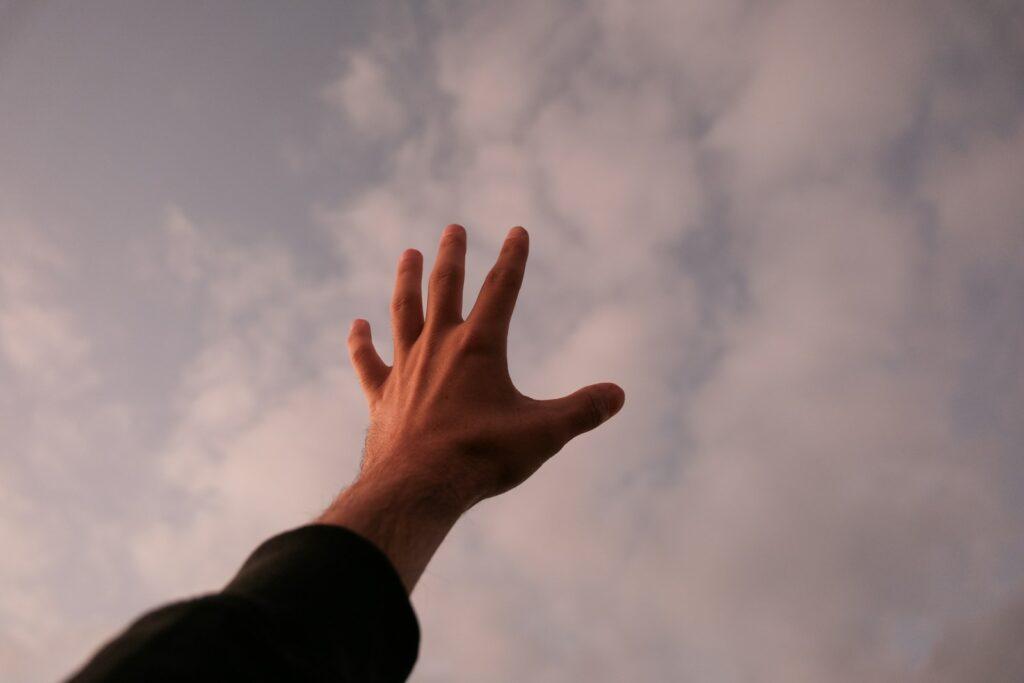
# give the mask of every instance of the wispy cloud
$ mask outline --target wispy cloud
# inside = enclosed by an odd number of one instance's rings
[[[93,585],[105,585],[101,568],[117,567],[126,585],[87,626],[49,559],[64,538],[51,524],[26,532],[38,505],[6,478],[38,491],[35,465],[6,465],[0,531],[19,552],[0,571],[26,591],[24,605],[0,603],[0,617],[20,630],[0,656],[25,670],[55,642],[76,657],[94,631],[112,627],[152,601],[219,585],[260,537],[309,518],[356,472],[365,408],[343,354],[344,324],[353,316],[368,317],[387,357],[387,304],[395,258],[408,245],[432,254],[439,228],[455,220],[471,229],[466,310],[505,230],[516,223],[530,228],[533,252],[510,341],[512,376],[525,393],[548,397],[606,378],[623,384],[628,402],[616,420],[571,444],[519,490],[474,509],[456,528],[413,596],[425,633],[415,680],[665,680],[738,681],[977,680],[1022,674],[1008,644],[1021,636],[1017,608],[1024,571],[1020,412],[1023,404],[1024,199],[1018,189],[1024,148],[1024,96],[1019,83],[1024,17],[1011,3],[652,2],[601,1],[379,8],[360,35],[324,52],[325,71],[292,113],[327,127],[291,144],[303,160],[303,178],[345,185],[342,199],[317,194],[292,228],[266,233],[217,221],[233,208],[192,207],[172,196],[151,210],[156,225],[117,246],[124,282],[174,322],[123,331],[166,362],[133,379],[167,389],[145,409],[122,399],[119,369],[102,355],[104,334],[85,317],[89,290],[46,282],[47,273],[69,273],[82,257],[53,239],[27,251],[5,250],[0,328],[5,367],[36,388],[77,376],[82,396],[40,415],[47,430],[0,422],[13,444],[52,463],[84,460],[53,427],[85,415],[79,447],[119,452],[95,485],[118,488],[111,468],[139,452],[130,502],[108,509],[84,493],[75,528],[92,528],[96,553],[81,569]],[[164,350],[167,329],[182,330],[177,356]],[[238,118],[262,123],[258,109]]]

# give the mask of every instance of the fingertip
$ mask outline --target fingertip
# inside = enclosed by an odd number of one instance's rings
[[[356,318],[352,320],[350,327],[350,334],[361,334],[369,331],[369,323],[367,320],[360,318]]]
[[[589,386],[588,388],[593,404],[599,414],[598,424],[605,422],[619,412],[624,404],[625,394],[621,387],[613,383],[607,382]]]
[[[527,239],[529,238],[529,233],[524,227],[520,226],[516,226],[511,228],[507,234],[506,239],[512,239],[516,238]]]
[[[465,228],[461,225],[453,223],[446,226],[442,234],[442,237],[455,237],[457,236],[464,237],[466,233]]]
[[[610,418],[619,412],[623,406],[625,401],[625,392],[621,387],[613,383],[609,383],[606,388],[607,394],[607,407],[608,411],[606,419]]]

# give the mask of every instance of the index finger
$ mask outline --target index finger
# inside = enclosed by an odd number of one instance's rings
[[[484,331],[488,330],[497,335],[506,336],[525,272],[529,249],[529,237],[527,232],[522,226],[516,226],[510,230],[506,237],[497,260],[485,279],[467,322]]]

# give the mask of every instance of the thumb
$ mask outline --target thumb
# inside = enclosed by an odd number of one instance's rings
[[[594,429],[617,413],[624,406],[625,394],[622,388],[613,383],[599,383],[584,387],[564,397],[544,401],[563,425],[568,440],[580,434]]]

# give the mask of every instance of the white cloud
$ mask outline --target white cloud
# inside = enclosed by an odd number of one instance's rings
[[[83,389],[96,380],[88,364],[90,344],[70,310],[60,301],[55,284],[56,274],[67,266],[62,255],[23,224],[8,221],[0,223],[0,232],[4,240],[4,250],[0,255],[0,355],[27,383],[51,394],[67,395]]]
[[[922,79],[929,47],[928,18],[908,3],[824,3],[793,1],[776,4],[755,37],[745,85],[736,93],[735,101],[715,123],[710,139],[728,151],[736,164],[736,171],[747,184],[775,189],[788,183],[833,176],[871,160],[911,123],[925,83]]]
[[[1024,194],[1021,190],[1020,178],[1024,177],[1024,119],[1020,119],[1014,131],[1006,135],[985,132],[974,138],[966,149],[941,150],[931,163],[924,191],[937,210],[942,247],[962,262],[981,261],[990,264],[1004,258],[1017,258],[1024,254]]]
[[[561,86],[548,67],[571,57],[582,41],[588,39],[587,12],[579,12],[564,4],[530,0],[513,6],[494,4],[449,20],[442,37],[435,45],[439,69],[438,80],[441,89],[454,99],[454,122],[458,133],[476,141],[503,140],[517,136],[521,127],[548,92]]]
[[[178,211],[168,220],[187,223],[190,229],[173,231],[196,242],[195,261],[178,265],[198,274],[194,284],[208,293],[202,312],[206,341],[183,373],[174,401],[179,419],[158,462],[167,481],[193,502],[185,519],[163,518],[137,529],[131,548],[139,575],[153,591],[165,596],[211,589],[223,582],[262,537],[312,520],[355,472],[361,445],[363,402],[344,355],[342,306],[346,303],[344,286],[332,278],[316,282],[298,274],[287,252],[264,245],[228,245],[206,235]]]
[[[220,585],[261,537],[310,518],[355,471],[366,411],[344,356],[344,323],[356,315],[371,319],[379,349],[388,357],[387,310],[395,258],[410,245],[431,257],[440,228],[454,220],[470,229],[466,310],[505,230],[519,223],[531,230],[532,259],[512,330],[510,365],[520,389],[543,398],[595,381],[618,381],[627,391],[626,408],[613,422],[574,442],[517,491],[480,506],[458,525],[414,595],[425,634],[415,680],[906,680],[940,670],[960,681],[979,676],[977,652],[1000,658],[1017,622],[998,616],[1022,577],[1017,433],[1006,419],[981,435],[960,429],[956,412],[965,381],[1002,400],[1001,416],[1016,416],[1022,399],[1018,328],[992,316],[1013,317],[1022,226],[1019,105],[997,92],[1007,81],[992,43],[999,32],[968,7],[936,13],[926,3],[654,2],[645,7],[609,0],[584,6],[541,1],[450,10],[434,5],[422,27],[407,16],[362,48],[346,48],[347,71],[321,91],[321,100],[347,118],[351,134],[383,143],[382,181],[343,202],[318,204],[312,216],[333,242],[334,253],[310,256],[302,238],[231,237],[172,207],[146,273],[151,286],[187,289],[196,348],[162,403],[167,413],[150,486],[176,503],[154,503],[143,520],[114,528],[136,580],[155,598]],[[7,364],[44,382],[88,369],[92,352],[77,317],[38,275],[73,267],[67,256],[12,256],[5,248],[0,332]],[[38,615],[62,610],[59,597],[29,580],[48,551],[24,532],[24,500],[2,487],[0,530],[21,551],[0,573],[28,586],[26,604],[9,606],[35,635],[0,655],[23,666],[73,630]],[[100,445],[133,421],[114,406],[101,429],[62,422],[33,447],[60,462],[76,439]],[[1006,302],[990,309],[964,283],[980,271]],[[958,61],[988,65],[977,86],[947,72]],[[993,356],[999,385],[972,366]]]
[[[629,411],[603,433],[560,455],[520,490],[475,512],[426,578],[418,600],[427,629],[421,674],[424,681],[462,673],[468,677],[622,679],[610,642],[624,643],[622,658],[654,679],[865,680],[907,676],[952,612],[998,599],[999,545],[1011,527],[998,489],[997,448],[958,436],[949,417],[965,340],[951,318],[922,307],[949,305],[927,293],[947,265],[922,237],[919,198],[894,192],[881,172],[895,143],[915,125],[934,55],[934,26],[915,5],[839,7],[792,2],[753,12],[682,5],[618,24],[616,5],[566,18],[558,7],[484,11],[442,32],[437,43],[442,65],[441,87],[455,100],[452,136],[460,163],[451,168],[399,162],[393,179],[370,195],[389,216],[388,244],[413,238],[406,225],[426,196],[456,198],[491,223],[504,211],[529,216],[539,234],[522,306],[531,335],[523,335],[524,384],[547,392],[559,376],[581,382],[605,368],[627,387]],[[700,331],[692,277],[713,277],[700,269],[731,268],[743,279],[741,308],[717,310],[712,331]],[[728,233],[724,255],[687,273],[670,259],[699,230]],[[685,346],[704,333],[717,353],[696,394],[686,383]],[[996,230],[1003,231],[1015,208],[995,183]],[[573,640],[562,647],[536,635],[549,629]],[[614,314],[598,303],[612,299],[631,307]],[[576,329],[579,343],[550,346]],[[475,53],[508,40],[516,49]],[[559,307],[528,303],[539,292]],[[595,624],[587,604],[608,610]],[[607,347],[617,351],[607,357],[586,352]],[[500,93],[495,83],[521,84]],[[979,162],[999,174],[997,161]],[[561,35],[544,45],[555,25]]]
[[[539,162],[542,182],[556,214],[570,221],[566,227],[578,234],[577,242],[589,248],[582,251],[583,261],[597,253],[616,253],[616,262],[602,264],[602,272],[617,279],[635,275],[652,255],[652,247],[669,245],[692,227],[700,213],[702,200],[691,146],[685,138],[676,135],[678,120],[669,92],[655,83],[634,89],[610,90],[594,82],[578,78],[569,94],[546,107],[532,130],[532,150]]]
[[[366,54],[356,53],[349,57],[345,74],[324,88],[321,94],[324,100],[346,116],[359,134],[381,137],[396,134],[404,128],[407,122],[406,111],[393,85],[388,81],[389,72],[379,60]]]
[[[994,597],[982,587],[996,576],[997,562],[990,551],[1005,530],[994,491],[993,455],[957,439],[946,417],[952,388],[944,351],[920,346],[906,327],[912,318],[915,266],[923,252],[908,213],[886,211],[883,197],[844,187],[806,187],[762,213],[746,266],[753,305],[730,332],[722,364],[697,400],[692,418],[697,442],[696,456],[667,515],[681,520],[677,586],[688,612],[679,618],[679,627],[708,649],[745,634],[743,673],[771,680],[862,680],[894,675],[909,664],[891,642],[901,628],[922,640],[950,606]],[[714,613],[717,626],[704,633],[699,625]],[[954,600],[943,592],[956,581],[960,592]],[[974,452],[973,465],[966,465],[963,452]]]

